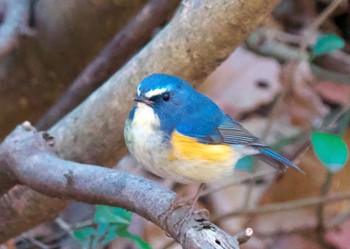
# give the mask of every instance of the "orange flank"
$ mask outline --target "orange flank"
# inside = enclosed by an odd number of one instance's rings
[[[214,162],[218,162],[230,160],[230,159],[235,157],[235,154],[233,150],[230,145],[222,144],[206,144],[198,142],[195,138],[188,137],[179,133],[175,131],[172,134],[171,142],[173,147],[173,152],[170,158],[172,160],[176,159],[189,160],[204,160]]]

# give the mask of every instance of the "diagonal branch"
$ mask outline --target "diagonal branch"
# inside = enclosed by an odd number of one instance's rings
[[[25,35],[33,35],[33,32],[29,26],[29,22],[31,7],[30,9],[31,0],[3,0],[0,4],[2,5],[1,8],[3,12],[3,21],[0,27],[0,58],[2,58],[15,49],[18,45],[20,36]]]
[[[93,165],[87,165],[64,160],[57,157],[53,149],[53,138],[46,133],[38,132],[26,122],[23,126],[19,126],[6,138],[1,151],[2,159],[8,166],[6,170],[14,175],[20,183],[48,196],[74,200],[96,204],[103,204],[121,207],[137,213],[161,227],[185,248],[216,248],[219,244],[221,248],[239,248],[238,241],[246,242],[253,232],[240,234],[234,238],[208,221],[207,217],[199,213],[186,220],[185,217],[190,208],[186,205],[173,210],[172,206],[175,200],[175,193],[152,181],[117,170],[108,169]],[[184,223],[178,222],[185,219]]]
[[[159,27],[174,10],[179,4],[181,0],[150,0],[136,16],[133,20],[128,23],[123,29],[116,34],[112,40],[100,53],[75,80],[72,84],[56,103],[41,117],[36,126],[39,129],[47,129],[84,100],[89,95],[100,86],[136,52],[150,39],[155,28]]]

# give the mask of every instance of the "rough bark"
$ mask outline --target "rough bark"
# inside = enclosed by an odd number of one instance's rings
[[[189,206],[182,206],[173,210],[173,204],[175,200],[175,193],[155,182],[117,170],[107,169],[99,166],[82,164],[64,160],[57,157],[52,147],[54,140],[46,133],[38,132],[27,122],[17,128],[8,136],[0,149],[3,159],[9,166],[6,170],[13,174],[20,183],[30,187],[35,190],[46,195],[59,198],[71,199],[94,204],[103,204],[121,207],[135,212],[156,224],[169,234],[185,248],[217,248],[219,244],[221,248],[239,248],[238,240],[247,241],[251,235],[246,238],[246,233],[234,237],[229,235],[208,221],[205,215],[198,213],[193,213],[191,217],[185,218],[189,210]],[[2,236],[7,236],[7,230],[2,230]]]
[[[194,0],[184,2],[174,19],[148,45],[78,107],[52,128],[50,132],[56,139],[56,146],[58,153],[62,158],[87,163],[103,165],[114,163],[126,151],[123,139],[124,120],[132,104],[131,98],[139,81],[149,73],[162,72],[179,76],[193,83],[198,83],[214,69],[221,61],[227,57],[237,45],[244,41],[246,37],[271,10],[277,4],[279,0],[244,0],[234,0],[230,1],[222,0]],[[52,216],[48,217],[48,212],[42,211],[61,205],[60,200],[47,197],[26,188],[21,195],[33,195],[34,202],[30,200],[20,207],[16,207],[15,203],[5,203],[0,198],[0,214],[5,208],[13,209],[24,208],[32,211],[31,215],[38,209],[37,217],[31,216],[31,227]],[[18,226],[29,216],[16,214],[11,216],[3,215],[0,231],[7,230],[7,236],[0,236],[0,241],[13,236],[29,228],[30,226]],[[6,195],[12,198],[15,193],[11,191]]]

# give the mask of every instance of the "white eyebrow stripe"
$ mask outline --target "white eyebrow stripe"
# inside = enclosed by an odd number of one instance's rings
[[[140,83],[137,89],[137,95],[140,96],[140,88],[141,84]]]
[[[155,89],[151,90],[146,93],[145,92],[145,97],[149,98],[160,95],[167,91],[167,89],[163,88],[159,89]]]

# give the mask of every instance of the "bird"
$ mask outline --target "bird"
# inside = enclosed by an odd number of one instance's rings
[[[148,76],[139,83],[134,101],[136,102],[125,122],[124,137],[129,151],[145,169],[161,177],[185,184],[201,183],[201,185],[215,181],[232,174],[237,161],[245,156],[254,155],[275,168],[284,171],[290,167],[303,172],[298,166],[273,150],[266,144],[247,130],[237,121],[228,115],[222,110],[209,98],[195,89],[186,81],[175,76],[157,73]]]

